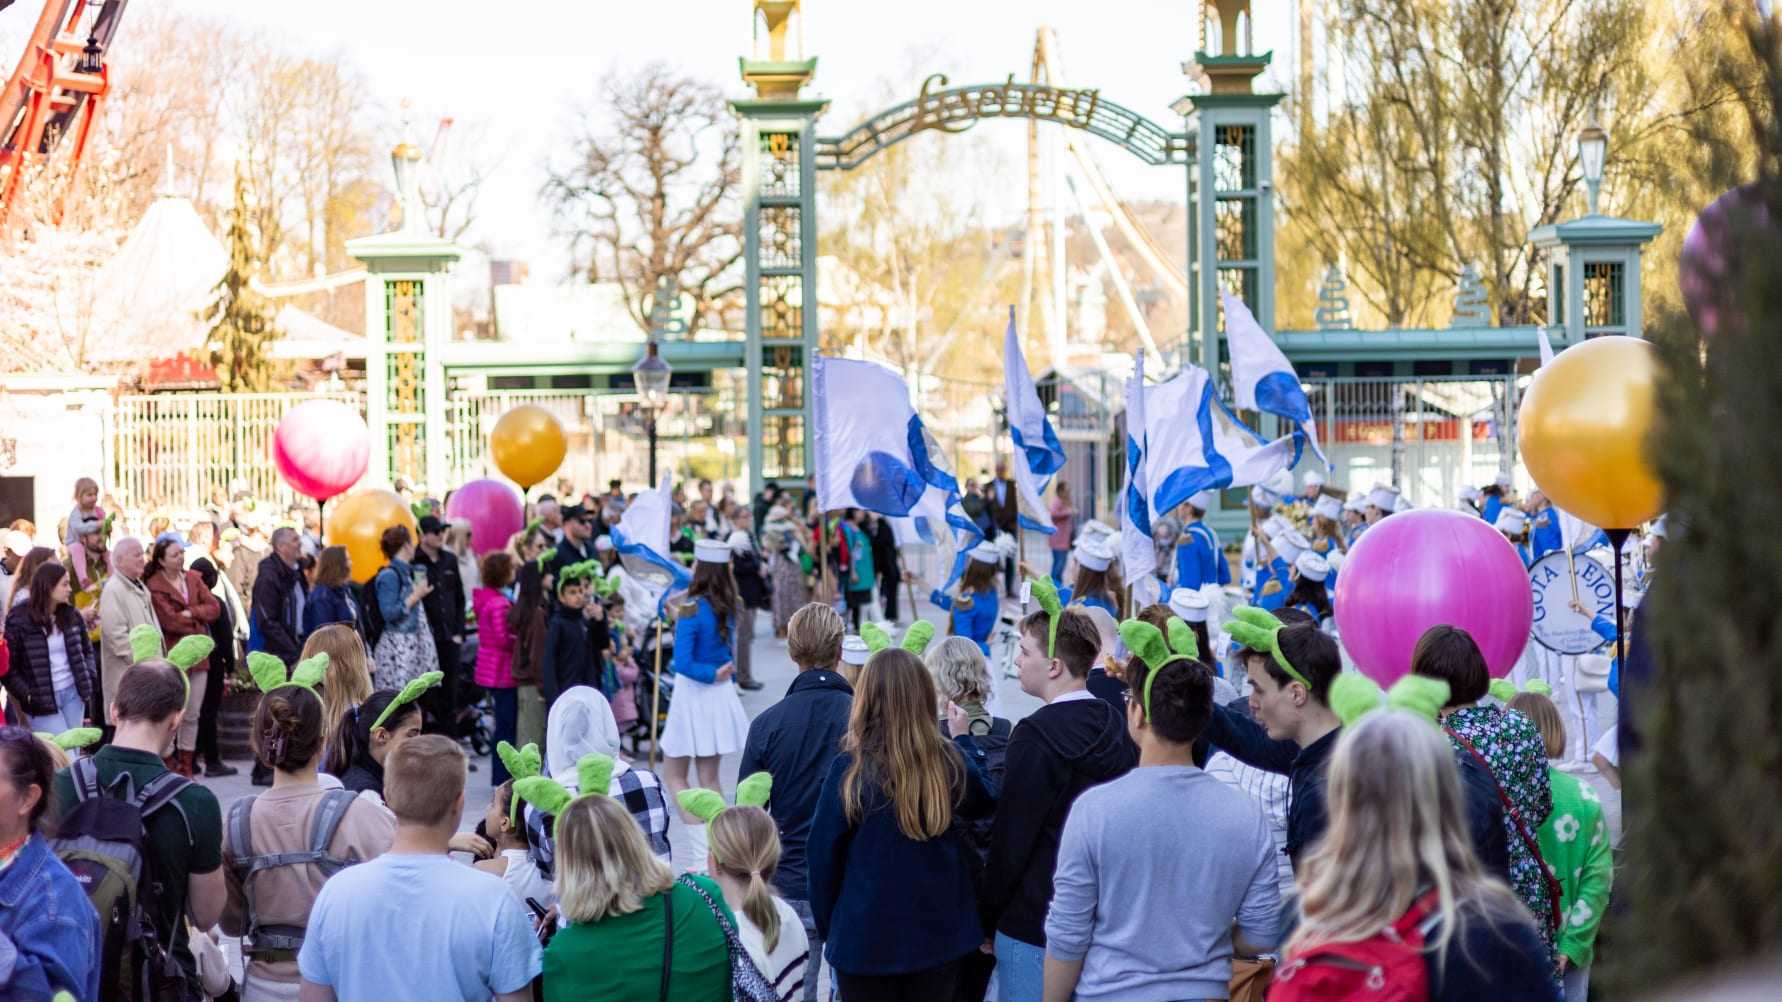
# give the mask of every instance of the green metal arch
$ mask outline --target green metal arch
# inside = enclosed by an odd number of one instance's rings
[[[818,170],[853,169],[880,152],[922,131],[963,132],[984,118],[1030,118],[1076,128],[1117,144],[1150,165],[1186,164],[1193,155],[1193,143],[1187,135],[1171,132],[1132,110],[1101,97],[1098,90],[1063,88],[1048,84],[1016,82],[1012,75],[1002,83],[947,87],[948,77],[936,73],[925,80],[918,97],[865,120],[840,137],[816,137],[815,153]]]

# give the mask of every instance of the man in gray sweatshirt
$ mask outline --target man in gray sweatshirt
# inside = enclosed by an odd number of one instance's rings
[[[1252,800],[1192,765],[1191,746],[1211,718],[1212,676],[1205,664],[1168,651],[1148,659],[1141,648],[1127,706],[1127,726],[1140,751],[1139,767],[1120,778],[1083,792],[1073,805],[1063,830],[1045,929],[1046,945],[1044,1000],[1048,1002],[1107,1000],[1150,1002],[1219,998],[1227,996],[1234,947],[1252,955],[1275,944],[1280,930],[1282,905],[1276,887],[1275,847],[1266,819]]]

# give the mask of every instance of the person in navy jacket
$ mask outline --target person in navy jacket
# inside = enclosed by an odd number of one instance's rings
[[[957,599],[937,589],[930,596],[931,603],[942,610],[951,612],[951,633],[973,639],[988,658],[990,651],[988,641],[996,625],[1000,609],[1000,600],[996,577],[1002,558],[1001,551],[993,544],[986,541],[971,549],[959,586]]]
[[[812,914],[844,999],[893,998],[952,999],[967,961],[984,940],[973,884],[974,849],[950,832],[955,817],[974,820],[994,813],[998,790],[985,778],[983,753],[969,733],[970,717],[956,705],[947,706],[950,743],[935,728],[936,688],[921,659],[895,646],[875,653],[862,672],[842,752],[831,762],[818,799],[807,849]]]
[[[742,608],[730,569],[731,550],[725,542],[696,540],[694,571],[676,622],[672,666],[677,679],[660,744],[664,757],[663,776],[671,799],[678,803],[678,793],[690,785],[689,766],[697,764],[697,785],[721,792],[720,757],[743,750],[750,724],[735,687],[733,643],[736,635],[736,618]],[[689,869],[702,873],[706,862],[706,825],[682,810],[694,848]]]

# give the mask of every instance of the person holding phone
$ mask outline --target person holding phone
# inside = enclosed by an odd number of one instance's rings
[[[422,602],[432,591],[426,570],[412,565],[415,543],[406,525],[396,525],[386,529],[380,538],[380,548],[389,562],[373,576],[370,586],[384,621],[384,628],[374,651],[374,685],[380,689],[400,689],[419,675],[439,669],[438,653]]]

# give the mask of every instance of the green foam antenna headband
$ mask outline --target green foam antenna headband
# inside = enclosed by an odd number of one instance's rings
[[[557,780],[538,775],[516,780],[514,784],[515,793],[542,812],[556,819],[553,825],[553,838],[556,827],[560,825],[563,811],[572,801],[592,796],[607,796],[616,762],[610,755],[591,753],[580,758],[576,765],[579,789],[573,794]]]
[[[1333,680],[1329,694],[1329,707],[1347,727],[1374,710],[1384,707],[1406,710],[1433,723],[1437,721],[1440,710],[1446,705],[1450,692],[1448,683],[1425,676],[1407,675],[1395,682],[1391,689],[1383,691],[1376,681],[1357,671],[1343,671]]]
[[[677,801],[684,810],[708,824],[727,808],[721,794],[713,790],[700,788],[688,788],[677,793]],[[767,771],[758,771],[740,781],[737,787],[735,806],[742,807],[749,806],[764,807],[770,798],[773,778]]]
[[[1491,696],[1506,704],[1516,695],[1521,692],[1548,695],[1552,694],[1552,687],[1542,679],[1532,679],[1520,688],[1508,677],[1491,680],[1488,691]]]
[[[595,558],[566,565],[560,572],[556,586],[556,590],[560,595],[564,588],[571,584],[586,581],[598,581],[600,569],[599,561]]]
[[[935,632],[934,624],[925,620],[917,620],[905,631],[898,646],[919,657],[923,655]],[[869,653],[877,653],[892,646],[891,636],[877,623],[867,622],[862,625],[860,636],[867,646]]]
[[[1251,650],[1270,654],[1277,665],[1292,678],[1311,690],[1312,684],[1308,678],[1290,663],[1280,649],[1277,636],[1285,624],[1266,610],[1250,606],[1241,606],[1233,610],[1233,619],[1225,625],[1227,633],[1245,647]]]
[[[540,776],[542,772],[542,755],[536,742],[517,749],[505,739],[497,743],[495,751],[517,786],[519,781]],[[510,803],[510,822],[517,825],[520,799],[516,792]]]
[[[103,735],[103,730],[95,727],[78,727],[53,734],[46,732],[34,732],[34,736],[47,742],[67,752],[87,747],[99,741]]]
[[[1197,660],[1199,655],[1198,646],[1192,630],[1180,618],[1172,616],[1167,622],[1168,636],[1150,623],[1134,619],[1123,621],[1118,628],[1121,639],[1128,649],[1141,659],[1149,668],[1141,695],[1141,703],[1148,721],[1151,715],[1151,694],[1152,684],[1167,664],[1179,660]]]
[[[162,657],[164,638],[158,627],[152,624],[139,624],[131,629],[127,635],[133,664]]]
[[[1047,655],[1049,659],[1055,657],[1055,641],[1057,627],[1063,607],[1056,587],[1050,579],[1045,577],[1027,577],[1031,595],[1048,615],[1048,636]]]
[[[401,707],[410,703],[419,698],[426,691],[442,683],[444,676],[442,671],[432,671],[423,674],[410,681],[386,707],[374,721],[369,730],[375,731]]]
[[[247,661],[249,673],[264,694],[285,686],[295,686],[308,689],[313,692],[322,681],[329,663],[329,655],[322,651],[298,663],[287,678],[284,664],[278,657],[262,652],[249,653]]]

